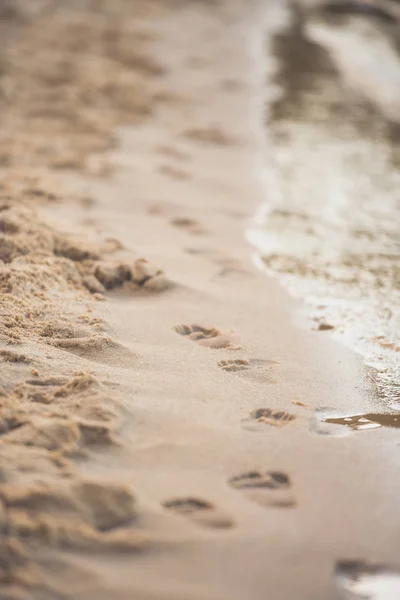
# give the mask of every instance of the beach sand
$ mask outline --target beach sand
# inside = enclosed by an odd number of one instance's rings
[[[263,101],[265,81],[265,32],[283,23],[279,3],[232,1],[152,1],[76,2],[8,3],[0,21],[4,52],[2,85],[0,215],[1,368],[0,457],[0,598],[98,600],[313,600],[351,598],[338,589],[343,573],[355,573],[371,564],[399,566],[400,549],[398,437],[394,428],[352,434],[343,426],[337,435],[321,435],[315,410],[379,413],[379,396],[360,356],[331,338],[328,330],[313,330],[284,289],[255,266],[244,233],[258,207],[269,198],[264,176]]]

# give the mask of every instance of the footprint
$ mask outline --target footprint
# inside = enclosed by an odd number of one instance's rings
[[[198,255],[202,256],[203,255],[211,255],[215,252],[212,249],[188,247],[189,248],[184,248],[184,250],[187,254],[194,255]]]
[[[187,253],[194,255],[201,255],[209,258],[210,262],[221,268],[214,277],[221,278],[231,275],[242,275],[248,276],[252,274],[238,260],[219,254],[217,251],[210,248],[198,248],[190,247],[183,250]]]
[[[269,365],[277,364],[277,362],[272,360],[254,359],[224,359],[217,363],[222,370],[229,373],[235,373],[239,376],[243,376],[254,381],[255,382],[271,384],[277,382],[270,374],[270,369],[265,368]]]
[[[194,324],[189,326],[181,324],[174,327],[173,330],[180,335],[186,337],[191,340],[194,341],[203,346],[214,349],[228,349],[235,350],[241,348],[235,342],[234,336],[230,333],[226,333],[226,334],[215,328],[206,328]]]
[[[203,57],[199,56],[192,56],[194,57],[189,57],[188,61],[187,59],[187,64],[191,67],[197,68],[201,68],[209,66],[210,64],[209,60]]]
[[[296,503],[291,491],[292,484],[289,477],[285,473],[277,471],[251,471],[240,475],[235,476],[228,480],[228,484],[235,489],[243,491],[250,499],[264,506],[294,507]]]
[[[284,411],[267,408],[260,408],[252,411],[248,417],[241,420],[244,428],[256,431],[263,430],[266,425],[269,425],[277,427],[282,427],[293,421],[296,417],[295,415]]]
[[[185,171],[181,169],[167,165],[161,165],[159,168],[159,172],[164,174],[172,178],[179,180],[186,180],[190,179],[190,175]]]
[[[219,277],[224,277],[237,274],[242,275],[250,275],[249,271],[244,268],[240,262],[234,259],[229,258],[225,257],[220,257],[213,260],[216,265],[220,266],[220,269],[216,276]]]
[[[171,225],[185,230],[189,233],[195,235],[204,235],[207,233],[203,227],[195,220],[190,218],[182,217],[177,217],[170,221]]]
[[[160,145],[157,149],[156,148],[157,152],[167,156],[170,157],[177,159],[186,161],[190,159],[190,156],[186,153],[172,146],[165,145]]]
[[[223,510],[216,507],[209,502],[201,499],[190,497],[184,498],[174,498],[163,503],[163,507],[189,519],[199,525],[214,528],[229,528],[234,525],[233,521]]]
[[[245,371],[250,369],[250,364],[249,360],[245,359],[236,359],[234,360],[222,360],[218,362],[218,366],[223,370],[229,372]]]
[[[239,141],[227,133],[216,127],[212,127],[200,128],[196,128],[185,131],[184,134],[185,137],[196,142],[224,147],[233,146],[237,144]]]
[[[232,92],[240,90],[244,87],[243,86],[241,82],[237,80],[228,78],[223,80],[220,83],[220,87],[225,91]]]
[[[219,271],[216,275],[217,278],[221,278],[234,275],[247,276],[249,275],[249,272],[243,269],[234,267],[235,268],[227,267],[229,268],[224,268]]]

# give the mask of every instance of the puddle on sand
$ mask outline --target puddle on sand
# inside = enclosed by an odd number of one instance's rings
[[[335,580],[340,600],[356,600],[360,598],[367,600],[400,600],[400,572],[394,568],[381,565],[372,565],[362,562],[341,562],[336,565]]]
[[[358,431],[376,429],[381,427],[396,428],[400,428],[400,414],[378,413],[367,413],[338,415],[337,413],[330,413],[326,411],[316,411],[312,425],[312,429],[317,433],[325,435],[345,435],[350,432],[348,430]]]

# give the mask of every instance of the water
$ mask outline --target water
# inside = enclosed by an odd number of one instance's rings
[[[267,201],[248,232],[248,238],[259,250],[259,264],[270,274],[275,274],[294,295],[303,299],[307,306],[306,313],[321,335],[334,335],[363,355],[379,394],[389,409],[400,408],[400,127],[395,120],[400,118],[400,28],[392,22],[365,14],[339,16],[320,13],[306,16],[298,11],[287,12],[287,28],[269,38],[269,49],[276,59],[275,72],[268,82],[268,97],[273,85],[276,94],[266,107],[267,175]]]
[[[335,576],[336,584],[337,588],[340,593],[339,598],[345,600],[355,600],[359,599],[370,600],[399,600],[400,596],[400,573],[393,568],[380,565],[369,565],[365,563],[347,562],[337,564]]]
[[[335,411],[329,411],[319,410],[315,412],[311,427],[314,432],[325,435],[334,435],[338,436],[345,435],[349,432],[354,431],[367,431],[383,427],[388,428],[400,428],[400,413],[395,414],[375,413],[339,414]]]

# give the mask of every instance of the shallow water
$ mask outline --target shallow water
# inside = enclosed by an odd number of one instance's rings
[[[381,566],[373,566],[362,563],[344,563],[338,565],[336,569],[336,580],[337,588],[340,593],[340,598],[347,600],[355,600],[359,598],[366,600],[398,600],[400,597],[400,576],[399,572],[389,567]]]
[[[340,414],[336,412],[320,410],[315,413],[312,423],[312,430],[317,433],[325,435],[345,435],[349,432],[354,431],[366,431],[381,428],[400,428],[400,414],[370,413],[348,414]]]
[[[267,41],[276,60],[274,76],[268,79],[267,88],[276,87],[278,96],[267,104],[266,121],[268,199],[248,232],[248,240],[258,248],[261,268],[279,277],[292,293],[306,301],[306,312],[316,330],[330,332],[363,355],[379,395],[388,407],[399,408],[400,402],[400,130],[394,119],[400,119],[400,35],[398,26],[366,13],[342,16],[321,13],[306,16],[299,11],[287,12],[287,28]]]

